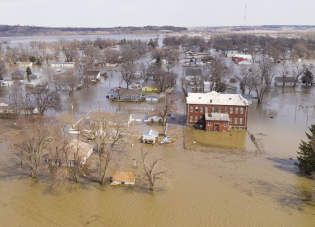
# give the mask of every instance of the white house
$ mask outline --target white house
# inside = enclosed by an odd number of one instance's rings
[[[32,62],[16,62],[17,65],[21,67],[32,67],[33,63],[32,65]]]
[[[55,67],[62,68],[64,67],[69,68],[74,68],[74,64],[76,63],[72,62],[57,62],[55,63],[51,63],[51,67]]]

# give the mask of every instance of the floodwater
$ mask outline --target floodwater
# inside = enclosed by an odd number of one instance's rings
[[[135,171],[137,175],[143,173],[141,167],[133,167],[133,158],[139,158],[140,147],[152,151],[164,161],[163,165],[168,168],[171,174],[166,181],[157,182],[157,191],[150,192],[146,189],[143,181],[138,176],[134,187],[103,186],[86,180],[79,183],[70,183],[66,189],[51,187],[51,181],[46,170],[39,176],[39,180],[33,180],[13,166],[5,143],[0,143],[0,150],[2,154],[0,161],[0,214],[1,226],[105,226],[109,227],[172,226],[214,226],[257,227],[276,226],[297,227],[295,226],[311,227],[315,226],[315,206],[308,202],[313,181],[298,174],[296,164],[296,152],[301,139],[306,139],[305,132],[308,126],[315,123],[315,88],[301,86],[297,88],[278,88],[277,95],[266,97],[263,107],[257,109],[255,103],[250,107],[248,124],[249,130],[261,144],[262,151],[245,151],[249,147],[253,147],[245,133],[240,132],[239,136],[235,138],[240,148],[245,147],[243,152],[233,153],[234,148],[228,148],[231,152],[184,150],[182,142],[174,145],[158,146],[135,144],[135,146],[126,146],[126,154],[120,167],[121,171]],[[120,84],[117,68],[105,68],[109,75],[107,80],[102,79],[100,84],[92,86],[88,89],[74,92],[74,98],[69,98],[66,92],[61,93],[65,112],[72,113],[77,117],[94,109],[129,111],[128,108],[143,109],[147,114],[155,105],[148,103],[112,103],[105,98],[108,89]],[[10,122],[0,118],[0,139],[10,128]],[[179,135],[183,134],[183,126],[177,123],[170,125],[169,133]],[[0,99],[7,99],[8,88],[0,88]],[[206,132],[197,131],[200,137],[205,136],[203,141],[206,145]],[[183,113],[183,104],[179,102],[179,112]],[[111,166],[108,176],[116,167]],[[133,125],[136,128],[148,127]]]

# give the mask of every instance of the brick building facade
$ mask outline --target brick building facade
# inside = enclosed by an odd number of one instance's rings
[[[213,91],[209,93],[188,93],[188,97],[186,99],[186,125],[190,125],[192,126],[197,125],[201,127],[206,129],[206,123],[205,114],[218,113],[227,114],[229,119],[229,126],[239,128],[247,128],[248,108],[248,104],[247,100],[243,98],[240,94],[221,94]]]

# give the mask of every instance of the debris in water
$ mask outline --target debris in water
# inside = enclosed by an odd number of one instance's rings
[[[97,215],[94,215],[89,218],[88,219],[87,224],[88,224],[93,221],[97,220],[97,219],[101,217]]]

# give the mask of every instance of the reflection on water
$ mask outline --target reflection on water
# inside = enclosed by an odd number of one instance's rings
[[[246,140],[250,140],[247,134],[246,130],[232,129],[228,132],[206,132],[202,130],[194,130],[194,135],[197,142],[200,142],[204,144],[215,146],[224,147],[237,148],[243,150],[247,150],[248,146],[245,145],[249,142]]]

